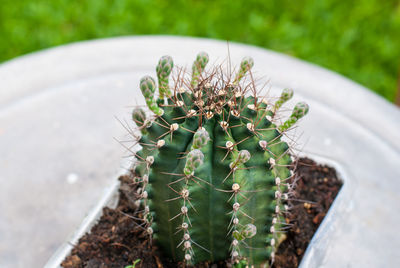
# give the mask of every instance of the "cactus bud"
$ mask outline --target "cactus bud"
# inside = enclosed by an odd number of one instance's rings
[[[293,110],[293,112],[291,116],[297,118],[297,120],[301,118],[307,114],[309,110],[309,107],[307,103],[303,102],[298,102],[300,103],[297,103]]]
[[[146,119],[146,115],[142,108],[135,108],[132,113],[132,118],[135,123],[139,126],[142,126],[144,123]]]
[[[157,115],[159,116],[163,115],[164,111],[160,108],[158,106],[154,98],[154,94],[156,86],[155,82],[153,78],[149,76],[144,76],[140,81],[140,88],[145,99],[147,105],[149,109]]]
[[[240,82],[240,81],[246,74],[254,65],[254,60],[250,57],[244,57],[241,62],[240,67],[240,69],[235,78],[234,82],[232,83],[237,84]]]
[[[208,54],[204,52],[200,52],[197,56],[196,59],[193,64],[192,69],[192,79],[191,84],[193,88],[197,86],[200,76],[203,71],[209,60],[209,58]]]
[[[156,85],[155,80],[150,76],[144,76],[140,81],[140,88],[144,97],[147,98],[153,98],[154,96]]]
[[[256,235],[257,231],[257,229],[255,225],[251,224],[247,224],[244,228],[242,232],[245,237],[247,238],[251,238]]]
[[[237,162],[238,164],[242,164],[246,162],[250,159],[251,155],[249,151],[245,150],[241,150],[238,155]]]
[[[291,115],[288,120],[285,121],[284,124],[279,127],[279,130],[282,132],[288,129],[293,125],[300,119],[308,113],[309,109],[309,107],[307,103],[303,102],[300,102],[296,104]]]
[[[237,158],[233,161],[235,162],[231,162],[229,166],[230,166],[230,168],[235,170],[236,169],[238,165],[244,164],[246,162],[250,159],[251,155],[248,150],[241,150],[237,156]]]
[[[191,175],[202,163],[203,165],[204,157],[204,156],[202,152],[198,149],[194,149],[188,153],[186,160],[186,164],[184,170],[184,174],[187,175]]]
[[[276,103],[275,102],[274,109],[274,114],[282,105],[293,97],[293,90],[288,88],[284,88],[282,92],[280,97]]]
[[[250,70],[254,65],[254,61],[253,58],[247,56],[243,58],[241,63],[240,66],[241,70],[245,70],[246,72]]]
[[[174,65],[172,58],[170,56],[166,55],[166,56],[161,57],[156,68],[157,75],[159,88],[159,98],[163,100],[164,96],[169,97],[172,95],[170,90],[169,87],[169,76],[171,72]]]
[[[236,240],[241,241],[247,238],[251,238],[255,236],[257,232],[257,229],[255,225],[251,224],[247,224],[239,230],[235,230],[233,233],[233,236]]]
[[[208,132],[203,128],[199,128],[194,135],[193,139],[193,143],[192,148],[196,149],[200,149],[207,144],[208,141],[210,140]]]

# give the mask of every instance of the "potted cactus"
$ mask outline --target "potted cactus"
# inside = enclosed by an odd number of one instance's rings
[[[156,68],[158,82],[149,76],[142,77],[140,87],[148,109],[137,108],[133,110],[132,117],[142,135],[134,137],[141,146],[140,151],[132,151],[136,159],[129,178],[134,183],[134,192],[129,195],[135,202],[136,209],[130,217],[134,218],[140,229],[142,239],[157,247],[164,257],[174,262],[189,266],[212,263],[225,260],[232,267],[268,267],[274,263],[276,251],[286,236],[285,231],[288,227],[287,216],[291,209],[289,202],[293,195],[293,179],[296,175],[293,171],[293,154],[285,135],[308,111],[308,104],[301,102],[296,104],[290,116],[282,121],[279,112],[283,104],[293,96],[293,90],[284,89],[280,97],[274,100],[259,94],[251,72],[254,60],[247,57],[243,59],[236,74],[224,73],[222,66],[206,69],[209,58],[206,53],[200,52],[193,63],[191,77],[187,78],[183,69],[178,70],[173,83],[169,81],[174,64],[171,57],[165,56],[161,58]],[[70,259],[64,267],[75,267]]]
[[[291,194],[290,178],[294,175],[289,168],[292,162],[289,146],[282,138],[286,131],[308,112],[307,104],[298,102],[289,118],[282,124],[276,125],[276,115],[279,109],[294,93],[286,88],[275,103],[259,96],[252,79],[244,79],[253,65],[252,58],[244,58],[236,75],[226,78],[217,68],[205,73],[205,67],[209,59],[207,53],[201,52],[193,64],[191,82],[178,78],[174,86],[169,87],[169,77],[174,64],[170,56],[160,58],[157,68],[159,97],[155,99],[156,81],[147,75],[140,82],[140,87],[149,109],[155,116],[148,119],[142,109],[134,109],[133,118],[142,133],[139,142],[143,148],[135,154],[138,160],[135,170],[140,187],[137,196],[143,208],[143,222],[150,239],[154,239],[165,254],[175,261],[182,260],[189,265],[207,261],[223,260],[229,256],[235,264],[241,261],[249,265],[267,264],[274,261],[274,252],[284,236],[282,229],[286,224],[281,216],[289,210],[285,202]]]

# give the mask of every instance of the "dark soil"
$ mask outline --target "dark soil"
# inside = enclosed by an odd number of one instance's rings
[[[62,262],[62,267],[67,268],[77,267],[82,268],[110,268],[120,268],[132,264],[135,260],[140,259],[135,268],[154,267],[180,267],[182,264],[172,263],[164,259],[157,250],[156,246],[151,244],[144,234],[144,229],[139,226],[140,222],[129,215],[136,215],[140,217],[140,213],[134,203],[133,194],[135,190],[131,175],[121,176],[120,199],[117,209],[103,208],[103,215],[97,224],[92,228],[90,233],[83,236],[67,258]],[[286,240],[281,244],[276,255],[274,267],[297,267],[311,239],[327,212],[343,183],[336,177],[336,172],[333,168],[318,165],[310,159],[302,158],[297,163],[297,174],[294,200],[290,201],[288,205],[292,208],[291,213],[285,220],[293,226],[288,230]],[[212,265],[212,267],[228,267],[224,262]],[[197,267],[208,267],[212,264],[204,264]]]
[[[289,206],[293,207],[292,212],[286,219],[286,222],[294,225],[288,230],[286,240],[281,243],[278,249],[273,267],[280,268],[298,267],[307,247],[318,227],[324,218],[343,183],[338,178],[335,169],[325,166],[318,165],[312,160],[305,158],[301,158],[297,163],[297,173],[295,193],[294,199],[299,201],[289,201]]]

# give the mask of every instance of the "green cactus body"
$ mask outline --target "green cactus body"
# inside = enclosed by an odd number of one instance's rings
[[[155,82],[148,77],[142,79],[141,88],[149,108],[156,115],[151,119],[146,119],[143,111],[135,109],[133,118],[143,134],[139,141],[143,148],[138,152],[135,170],[141,184],[138,194],[144,209],[144,225],[147,234],[151,236],[167,257],[177,261],[183,261],[189,265],[205,261],[217,261],[231,258],[233,262],[246,263],[250,265],[268,264],[273,260],[275,250],[282,239],[283,215],[288,212],[284,202],[290,196],[290,186],[286,181],[293,175],[288,168],[292,161],[289,152],[289,147],[281,138],[283,133],[307,113],[309,107],[302,103],[297,105],[291,117],[279,127],[274,121],[276,110],[293,95],[286,91],[275,105],[267,105],[261,98],[247,94],[248,84],[242,86],[240,82],[253,65],[252,58],[245,58],[238,73],[233,81],[215,81],[216,75],[204,75],[205,79],[201,78],[208,60],[208,55],[203,52],[197,57],[193,67],[192,81],[189,88],[168,93],[168,75],[164,75],[159,82],[161,96],[169,96],[168,105],[161,101],[154,102]],[[163,65],[173,66],[172,59],[163,57],[157,69],[158,74]]]

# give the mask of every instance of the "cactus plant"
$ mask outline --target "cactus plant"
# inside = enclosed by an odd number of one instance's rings
[[[279,125],[276,115],[281,106],[293,96],[293,90],[285,89],[275,103],[259,97],[251,73],[254,59],[244,58],[236,75],[223,75],[217,67],[205,70],[209,57],[202,51],[194,60],[191,79],[185,79],[180,71],[173,86],[169,84],[169,76],[174,65],[171,56],[162,57],[156,68],[159,93],[156,99],[156,81],[147,75],[140,82],[140,87],[149,110],[154,114],[149,116],[141,109],[135,108],[132,116],[142,133],[138,141],[143,148],[135,154],[137,160],[134,169],[139,187],[136,195],[142,206],[143,231],[155,242],[165,255],[176,261],[182,261],[188,265],[206,261],[230,260],[238,265],[268,265],[273,262],[276,249],[284,237],[284,215],[290,210],[284,203],[291,195],[290,178],[294,175],[289,167],[292,161],[288,144],[282,138],[283,134],[308,112],[307,104],[298,102],[288,120]]]

